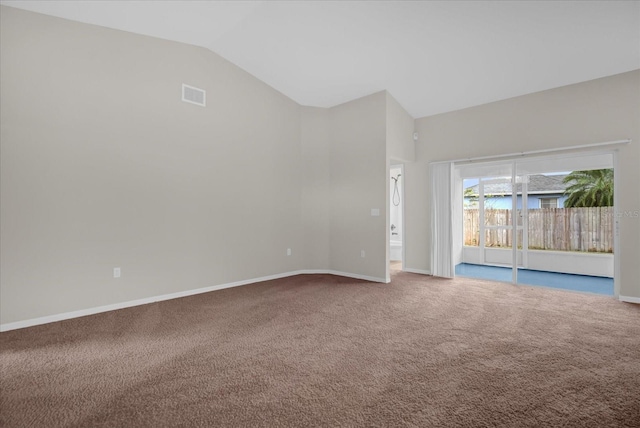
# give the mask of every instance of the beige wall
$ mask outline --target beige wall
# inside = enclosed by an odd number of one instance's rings
[[[385,91],[328,109],[303,107],[206,49],[59,19],[2,6],[0,42],[0,197],[0,323],[4,324],[304,269],[330,270],[383,280],[387,277],[389,181],[388,170],[390,159],[404,161],[406,268],[428,272],[428,162],[631,138],[635,141],[620,151],[621,210],[632,211],[640,209],[639,71],[414,121],[420,138],[413,155],[413,118]],[[622,295],[640,297],[637,257],[640,247],[640,228],[638,218],[622,218]],[[208,90],[206,109],[179,101],[182,82]],[[113,279],[112,268],[122,267],[122,279]],[[371,208],[380,208],[380,217],[371,217]]]
[[[640,70],[532,94],[458,111],[419,119],[415,123],[420,138],[416,148],[416,163],[406,165],[406,227],[414,238],[407,245],[407,267],[429,271],[428,225],[429,221],[428,162],[564,147],[604,142],[630,138],[633,143],[620,148],[618,172],[620,176],[619,197],[619,211],[637,212],[640,208]],[[620,252],[621,272],[621,295],[640,299],[640,265],[637,261],[640,253],[640,219],[626,217],[621,220]]]
[[[388,198],[388,185],[386,151],[386,92],[383,91],[330,109],[331,125],[331,164],[330,175],[331,183],[330,216],[330,265],[333,270],[352,273],[385,281],[387,273],[386,206]],[[380,209],[380,216],[376,217],[371,216],[371,208]],[[361,250],[365,250],[365,258],[361,258]]]
[[[415,127],[414,119],[395,99],[392,95],[386,92],[386,130],[387,152],[387,169],[393,164],[401,163],[405,165],[415,161],[415,142],[413,138]],[[390,242],[391,235],[390,226],[390,216],[391,194],[387,191],[386,214],[386,243]],[[403,235],[402,237],[405,247],[407,239],[411,240],[413,238],[403,224]],[[406,179],[406,173],[401,179],[401,188],[405,187]],[[388,172],[386,177],[387,181],[386,189],[390,189],[390,177]],[[403,207],[407,203],[403,194],[402,198]],[[387,245],[387,260],[389,260],[389,245]],[[387,279],[390,279],[390,275],[387,263]]]
[[[304,230],[303,234],[308,258],[306,268],[336,271],[381,280],[388,280],[388,268],[387,259],[388,243],[389,178],[385,171],[390,159],[412,161],[414,156],[413,127],[413,118],[385,91],[355,100],[329,109],[304,107],[301,114],[303,165],[305,185],[302,197]],[[371,208],[379,208],[380,217],[371,217]],[[361,257],[361,250],[365,250],[365,258]]]
[[[302,207],[303,229],[303,240],[306,262],[305,269],[316,270],[330,270],[330,207],[331,191],[330,168],[331,155],[330,144],[330,110],[325,108],[303,107],[301,111],[301,136],[303,180]]]
[[[209,50],[2,7],[0,47],[1,59],[1,226],[1,323],[6,323],[296,270],[304,265],[301,228],[302,158],[300,142],[300,106]],[[206,109],[180,101],[182,82],[208,90]],[[122,277],[114,280],[111,269],[122,267]],[[286,248],[292,248],[293,256],[286,257]]]
[[[414,128],[415,126],[413,117],[387,92],[386,97],[387,108],[386,113],[387,116],[386,121],[387,127],[386,131],[387,149],[387,155],[390,160],[405,162],[411,162],[415,161],[415,143],[413,139]]]
[[[397,103],[388,108],[388,94],[382,92],[329,109],[303,107],[206,49],[60,19],[2,6],[1,44],[1,234],[0,323],[4,324],[67,313],[304,269],[341,272],[384,280],[386,273],[387,115],[403,116]],[[179,99],[182,82],[207,90],[207,108],[184,103]],[[113,267],[122,268],[122,278],[113,279]],[[380,217],[371,217],[370,208],[380,208]]]

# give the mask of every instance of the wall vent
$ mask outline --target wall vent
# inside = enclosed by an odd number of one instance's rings
[[[205,107],[206,105],[206,92],[205,90],[194,87],[184,84],[182,84],[182,101],[194,104]]]

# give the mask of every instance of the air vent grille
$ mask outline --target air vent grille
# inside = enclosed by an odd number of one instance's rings
[[[189,85],[183,84],[182,87],[182,101],[194,104],[205,107],[206,105],[206,91]]]

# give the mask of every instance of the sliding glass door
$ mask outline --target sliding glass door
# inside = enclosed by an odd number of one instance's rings
[[[456,273],[464,276],[471,272],[479,272],[478,276],[521,284],[539,285],[614,295],[614,230],[615,220],[613,204],[613,153],[591,153],[587,154],[570,154],[548,158],[530,158],[491,163],[456,165],[464,197],[458,208],[462,214],[462,236]]]
[[[464,244],[461,252],[463,263],[476,266],[490,266],[510,269],[498,271],[498,279],[516,282],[517,278],[516,269],[521,260],[517,250],[519,244],[518,237],[522,238],[523,226],[518,199],[514,194],[514,190],[519,188],[515,175],[514,161],[469,166],[461,171],[464,198],[463,205],[463,234]],[[470,266],[465,269],[475,269]]]

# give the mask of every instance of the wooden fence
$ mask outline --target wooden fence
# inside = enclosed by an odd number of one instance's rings
[[[591,208],[562,208],[528,209],[528,249],[536,249],[566,251],[601,252],[613,253],[614,211],[613,207],[595,207]],[[479,209],[464,209],[464,244],[470,246],[479,246]],[[511,230],[497,230],[485,229],[485,247],[511,247]],[[511,210],[504,209],[485,210],[485,225],[511,225]],[[518,247],[522,246],[522,231],[518,235]],[[520,219],[517,223],[522,224]]]

